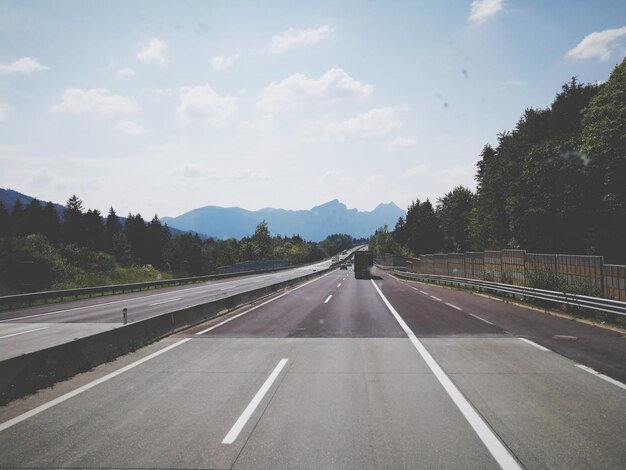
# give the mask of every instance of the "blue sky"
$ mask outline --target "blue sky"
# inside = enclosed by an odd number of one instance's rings
[[[144,217],[174,215],[205,205],[306,209],[335,198],[358,210],[372,210],[378,203],[392,201],[404,208],[415,198],[435,200],[458,184],[474,188],[475,163],[484,144],[496,142],[497,133],[512,129],[526,107],[548,107],[561,85],[575,75],[583,82],[603,81],[626,55],[626,1],[593,1],[452,0],[446,1],[341,2],[213,1],[190,2],[0,1],[0,186],[63,204],[75,192],[87,206],[106,212],[111,205],[121,214],[140,212]]]

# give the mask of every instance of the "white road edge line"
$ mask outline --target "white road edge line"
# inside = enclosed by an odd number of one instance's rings
[[[195,333],[195,335],[200,335],[206,333],[227,323],[248,313],[280,298],[296,290],[306,286],[326,276],[331,273],[328,273],[323,275],[296,287],[271,299],[266,301],[247,310],[223,321],[206,329],[199,332]]]
[[[430,295],[431,298],[437,301],[441,301],[441,299],[437,297]]]
[[[502,442],[498,438],[450,379],[424,346],[417,338],[395,309],[390,303],[373,280],[370,280],[385,304],[396,319],[435,376],[486,447],[502,469],[509,470],[521,470],[520,466],[516,460]]]
[[[459,307],[453,304],[449,303],[446,302],[445,305],[449,306],[457,310],[462,311],[462,308]]]
[[[519,339],[524,342],[541,350],[547,352],[551,350],[534,342],[525,338],[520,337],[517,339]]]
[[[180,298],[172,298],[174,299],[169,299],[154,303],[152,304],[147,305],[149,306],[154,306],[158,305],[175,301],[180,300],[182,299]]]
[[[605,375],[600,373],[589,367],[580,364],[576,364],[577,367],[590,373],[597,376],[602,379],[625,390],[626,390],[626,384],[625,384]]]
[[[46,327],[42,327],[34,329],[21,332],[7,335],[3,336],[0,336],[0,339],[3,339],[11,337],[29,333],[42,330],[49,328],[47,325]]]
[[[477,319],[490,325],[493,325],[493,323],[478,316],[474,314],[470,313],[468,314],[470,315]]]
[[[147,356],[89,383],[33,409],[5,422],[0,424],[0,432],[1,432],[21,422],[61,403],[119,375],[164,353],[191,340],[191,338],[186,338]]]
[[[324,302],[324,303],[328,303],[332,297],[332,294],[328,296]]]
[[[232,444],[237,438],[243,428],[276,379],[288,361],[288,358],[282,358],[279,362],[240,416],[230,430],[223,440],[221,444]]]

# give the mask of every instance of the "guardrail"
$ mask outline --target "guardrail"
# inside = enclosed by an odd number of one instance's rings
[[[266,286],[235,294],[151,317],[50,347],[12,357],[0,362],[0,407],[12,400],[46,387],[103,363],[177,332],[198,324],[247,304],[257,301],[283,290],[320,276],[336,268],[331,267]]]
[[[80,297],[86,297],[90,298],[95,295],[103,295],[107,293],[113,294],[145,290],[152,288],[173,286],[203,282],[211,280],[215,280],[254,274],[258,274],[283,270],[292,268],[292,266],[268,270],[242,272],[199,276],[155,281],[81,288],[39,292],[13,295],[0,297],[0,311],[12,310],[15,305],[25,305],[32,306],[35,301],[42,301],[46,305],[51,300],[57,299],[61,302],[68,298],[78,299]]]
[[[594,310],[602,312],[626,316],[626,302],[609,299],[588,296],[514,285],[498,283],[490,281],[478,280],[439,275],[411,273],[405,271],[393,270],[394,274],[399,277],[409,279],[414,279],[470,286],[485,290],[551,302],[557,304],[566,305]]]

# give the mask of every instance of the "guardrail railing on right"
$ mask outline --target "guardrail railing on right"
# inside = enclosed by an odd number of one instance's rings
[[[449,276],[425,274],[412,273],[404,271],[394,270],[394,274],[401,278],[421,280],[455,284],[476,287],[480,289],[550,302],[557,304],[566,305],[594,310],[602,312],[626,316],[626,302],[609,299],[574,294],[508,284],[498,283],[490,281],[461,278]]]

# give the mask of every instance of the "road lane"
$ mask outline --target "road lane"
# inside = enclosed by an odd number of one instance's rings
[[[355,280],[350,273],[335,271],[198,336],[204,325],[161,342],[164,346],[184,338],[187,342],[0,433],[0,468],[52,467],[147,468],[498,468],[497,464],[387,308],[369,280]],[[404,319],[423,331],[420,341],[471,404],[525,468],[620,468],[626,457],[621,435],[626,418],[626,391],[580,369],[563,356],[528,345],[496,325],[487,324],[467,314],[463,303],[436,292],[439,302],[394,279],[383,276],[375,281]],[[230,444],[221,443],[280,362],[288,360]],[[48,390],[0,409],[1,416],[55,391]]]
[[[123,326],[122,308],[126,308],[128,313],[128,322],[133,322],[255,289],[309,274],[326,268],[330,265],[329,260],[316,264],[278,272],[210,282],[199,285],[184,286],[112,296],[100,297],[82,301],[44,306],[0,314],[0,338],[0,360],[5,359],[67,342],[99,332]],[[41,333],[17,337],[11,336],[21,325],[35,325],[43,329]]]
[[[395,279],[378,269],[377,275],[385,280],[393,279],[395,283],[404,284],[426,295],[436,295],[448,302],[460,307],[466,314],[472,314],[492,323],[502,330],[515,336],[522,337],[622,382],[626,384],[626,335],[622,332],[599,327],[582,322],[549,314],[465,291],[433,285]]]
[[[525,466],[531,468],[551,467],[560,468],[620,468],[626,460],[626,450],[623,445],[623,431],[626,420],[626,393],[619,387],[585,374],[571,361],[549,350],[545,351],[509,336],[496,337],[489,334],[471,337],[465,335],[469,324],[460,311],[449,310],[465,320],[454,324],[456,330],[434,335],[430,328],[420,340],[435,360],[473,406]],[[376,282],[403,319],[414,324],[422,315],[419,306],[406,301],[415,293],[414,287],[382,274]],[[433,296],[419,296],[425,303]],[[433,309],[430,314],[441,315],[440,311]],[[438,295],[445,296],[445,289],[440,289]],[[483,328],[497,328],[486,324]],[[457,303],[463,303],[463,299],[457,298]]]

